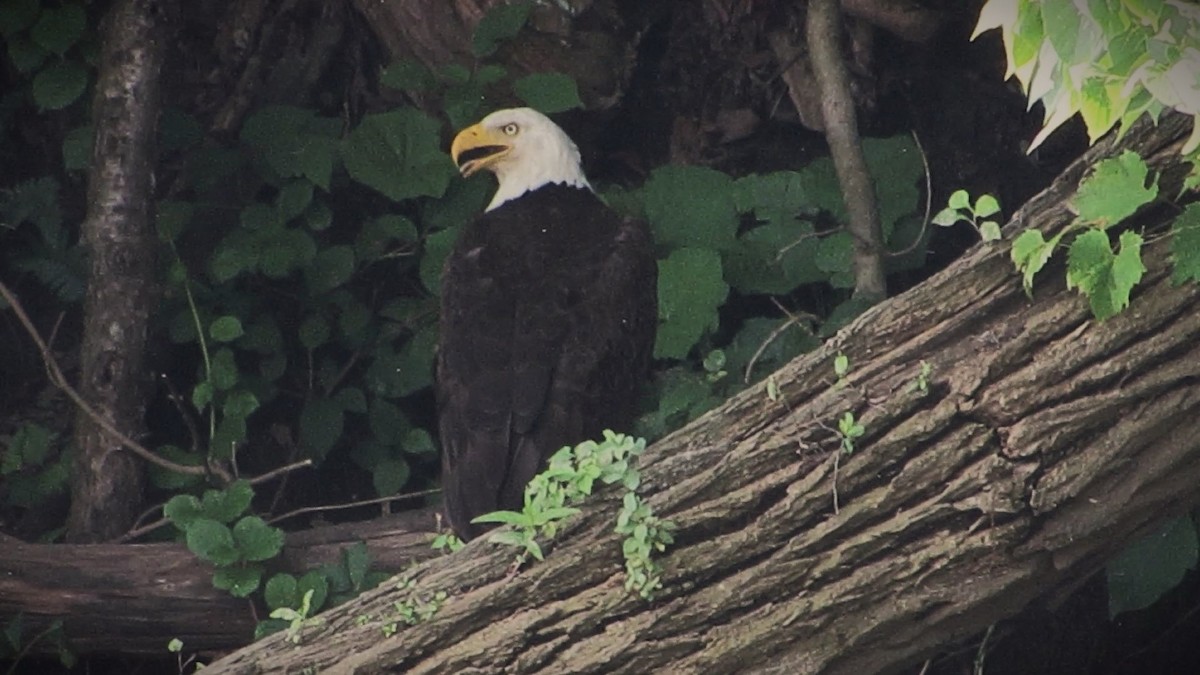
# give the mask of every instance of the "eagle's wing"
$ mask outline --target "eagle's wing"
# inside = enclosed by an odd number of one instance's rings
[[[539,280],[537,287],[514,288],[480,269],[488,263],[469,240],[448,259],[441,288],[443,309],[437,379],[440,430],[443,447],[443,492],[447,513],[456,532],[474,537],[482,528],[468,524],[477,515],[499,509],[520,509],[525,484],[559,448],[597,435],[605,427],[627,428],[636,410],[636,393],[648,370],[657,322],[656,264],[648,232],[643,224],[624,220],[601,244],[573,250],[568,260],[530,262],[533,268],[544,262],[556,271]]]

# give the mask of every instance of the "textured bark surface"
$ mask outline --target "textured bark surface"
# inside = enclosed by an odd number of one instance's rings
[[[169,639],[180,638],[189,650],[228,650],[252,641],[256,619],[254,606],[212,586],[213,569],[180,544],[28,544],[7,537],[0,540],[0,625],[7,625],[19,613],[23,625],[36,634],[60,617],[70,649],[78,655],[100,652],[138,653],[161,656]],[[275,570],[299,574],[339,560],[346,545],[366,541],[374,570],[398,571],[437,554],[428,546],[435,526],[432,509],[360,524],[329,526],[289,535]]]
[[[931,280],[871,310],[815,353],[797,359],[775,375],[782,397],[772,402],[762,385],[744,393],[648,450],[643,475],[652,506],[678,523],[677,542],[664,557],[665,587],[650,604],[623,590],[619,539],[610,532],[616,505],[610,494],[566,528],[544,561],[509,576],[512,553],[481,540],[449,558],[426,563],[407,573],[414,586],[384,585],[302,629],[295,644],[278,634],[209,666],[205,673],[301,672],[370,673],[696,672],[864,673],[894,670],[1079,581],[1148,528],[1195,505],[1200,474],[1200,293],[1195,284],[1171,285],[1165,237],[1144,250],[1148,272],[1127,311],[1101,324],[1091,318],[1084,299],[1063,287],[1061,255],[1039,278],[1032,301],[1024,295],[1004,245],[981,245]],[[1069,202],[1086,167],[1114,150],[1106,141],[1014,216],[1005,237],[1032,226],[1053,234],[1070,221]],[[1174,177],[1187,124],[1173,117],[1157,128],[1137,127],[1123,140]],[[409,627],[398,621],[395,602],[428,601],[437,590],[451,597],[430,621]],[[849,457],[837,454],[836,419],[851,410],[867,429]],[[834,383],[832,360],[839,351],[849,356],[852,369],[842,383]],[[933,367],[927,394],[914,385],[924,360]],[[389,623],[401,630],[385,638]]]
[[[591,110],[608,109],[617,104],[625,92],[635,64],[634,51],[652,17],[663,12],[662,2],[647,2],[620,8],[615,0],[572,0],[564,3],[535,3],[528,23],[520,39],[504,47],[499,55],[485,60],[504,64],[513,79],[532,73],[557,71],[574,77],[586,107]],[[353,4],[385,47],[392,61],[414,60],[436,71],[453,64],[474,68],[476,60],[471,53],[471,38],[481,19],[494,5],[505,4],[499,0],[398,0],[384,3],[377,0],[353,0]],[[436,105],[436,101],[425,101],[421,92],[410,92],[418,104],[427,108]]]
[[[147,373],[144,364],[149,315],[155,301],[155,236],[151,219],[151,196],[154,154],[153,145],[159,112],[160,74],[168,37],[169,15],[175,12],[172,0],[124,0],[114,5],[105,20],[93,113],[95,136],[88,192],[88,214],[81,230],[91,261],[85,305],[79,392],[120,431],[135,439],[143,433]],[[142,476],[141,464],[86,414],[78,413],[74,437],[78,453],[72,477],[72,502],[67,528],[67,540],[79,542],[107,540],[128,529],[140,507]]]

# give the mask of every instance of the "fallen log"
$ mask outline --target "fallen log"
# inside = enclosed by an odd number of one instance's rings
[[[69,649],[79,655],[99,652],[165,655],[168,641],[177,637],[191,650],[227,650],[252,641],[257,611],[249,600],[240,600],[212,586],[213,569],[179,543],[125,544],[29,544],[10,538],[0,539],[0,625],[6,625],[19,613],[26,635],[37,635],[58,618],[64,621],[63,630]],[[290,534],[275,570],[299,574],[339,560],[343,548],[358,541],[366,542],[372,561],[372,569],[395,572],[435,554],[429,545],[434,529],[433,510],[427,509],[375,521],[327,526]]]
[[[601,495],[547,547],[547,559],[512,575],[512,551],[480,539],[453,556],[429,562],[292,632],[269,637],[208,666],[205,673],[539,673],[743,672],[854,673],[894,671],[1084,579],[1135,538],[1200,502],[1200,433],[1200,289],[1170,282],[1169,238],[1159,237],[1142,251],[1148,271],[1125,312],[1102,323],[1093,320],[1083,297],[1064,288],[1061,252],[1026,298],[1005,244],[981,244],[929,281],[872,309],[814,353],[798,358],[773,376],[778,396],[757,385],[652,447],[643,458],[644,490],[656,511],[679,524],[675,545],[664,554],[665,586],[651,603],[623,590],[620,539],[611,532],[616,500]],[[1136,126],[1119,142],[1103,141],[1018,212],[1005,230],[1006,241],[1031,225],[1051,236],[1071,221],[1069,204],[1086,169],[1100,159],[1133,147],[1163,176],[1163,194],[1177,188],[1181,167],[1178,155],[1190,123],[1170,116],[1157,127]],[[850,411],[866,430],[850,454],[841,452],[836,420]],[[440,605],[431,619],[406,626],[400,607]],[[838,352],[850,357],[850,373],[837,382],[831,365]],[[1168,214],[1152,213],[1139,224],[1160,226]]]

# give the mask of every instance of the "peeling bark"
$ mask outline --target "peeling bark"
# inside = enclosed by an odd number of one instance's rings
[[[169,16],[177,10],[172,0],[124,0],[114,5],[105,21],[93,113],[95,139],[88,191],[88,212],[82,230],[91,262],[85,306],[79,392],[121,432],[136,439],[143,431],[147,373],[144,364],[149,316],[155,300],[155,241],[151,213],[154,156],[153,147],[159,111],[161,69],[169,34]],[[67,526],[67,540],[81,542],[106,540],[129,528],[141,499],[142,468],[134,457],[82,412],[76,419],[75,442],[78,453],[72,477],[72,503]]]
[[[511,576],[505,573],[513,553],[480,539],[452,557],[424,564],[408,573],[416,590],[387,583],[300,631],[297,645],[278,634],[208,666],[206,673],[298,672],[309,667],[324,673],[572,673],[719,672],[856,673],[894,671],[1088,576],[1133,539],[1200,501],[1194,487],[1200,479],[1200,289],[1169,282],[1168,239],[1160,238],[1143,251],[1149,270],[1127,311],[1101,324],[1092,319],[1083,298],[1063,288],[1061,259],[1042,272],[1032,301],[1025,296],[1004,245],[979,245],[950,267],[909,292],[878,305],[816,352],[799,358],[774,375],[783,398],[773,402],[759,385],[650,448],[644,459],[644,489],[657,512],[678,522],[677,542],[665,555],[665,587],[650,604],[623,590],[619,539],[611,533],[617,499],[601,496],[548,547],[546,560]],[[1026,204],[1004,231],[1008,240],[1027,226],[1058,232],[1072,219],[1067,206],[1086,167],[1124,147],[1136,147],[1172,183],[1188,122],[1171,116],[1158,127],[1136,126],[1118,145],[1107,140],[1069,168],[1051,188]],[[451,597],[433,619],[386,637],[382,627],[396,620],[395,602],[442,591]],[[867,429],[851,455],[839,455],[835,419],[851,410]],[[851,372],[835,384],[832,361],[839,351],[851,357]],[[915,386],[923,360],[934,367],[926,393]]]

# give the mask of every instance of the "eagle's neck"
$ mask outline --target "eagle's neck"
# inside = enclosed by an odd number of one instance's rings
[[[579,154],[573,145],[560,147],[557,152],[543,153],[537,161],[517,161],[497,165],[493,168],[498,179],[499,186],[492,200],[485,210],[490,211],[509,201],[549,184],[558,184],[592,190],[588,181],[581,168]]]

